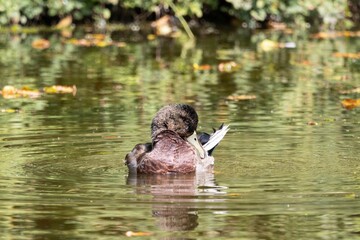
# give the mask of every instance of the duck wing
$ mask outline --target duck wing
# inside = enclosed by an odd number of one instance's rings
[[[193,147],[186,141],[174,132],[169,130],[165,130],[158,134],[153,141],[153,150],[143,155],[141,160],[138,165],[137,170],[138,173],[156,173],[160,174],[177,173],[188,173],[196,171],[197,155]]]
[[[203,136],[199,136],[200,141],[203,145],[203,148],[207,151],[210,156],[215,148],[224,137],[229,130],[229,125],[226,125],[222,124],[219,128],[218,130],[214,130],[214,132],[210,135],[205,133]]]

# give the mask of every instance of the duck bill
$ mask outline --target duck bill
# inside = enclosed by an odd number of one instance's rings
[[[199,155],[202,159],[206,157],[206,152],[205,150],[200,143],[198,139],[196,131],[194,131],[194,132],[191,136],[190,135],[187,139],[188,142],[194,146],[197,151]]]

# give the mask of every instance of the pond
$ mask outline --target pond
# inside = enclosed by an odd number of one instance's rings
[[[5,86],[41,92],[34,96],[20,95],[0,96],[0,228],[3,239],[119,239],[135,237],[142,239],[360,239],[360,108],[347,109],[342,106],[343,99],[359,99],[360,60],[357,54],[360,50],[359,38],[342,36],[324,37],[296,31],[268,32],[235,30],[200,36],[194,43],[182,37],[174,39],[158,38],[150,40],[138,33],[114,32],[108,35],[117,45],[79,46],[75,40],[86,38],[84,30],[74,33],[72,42],[56,33],[32,34],[0,34],[0,90]],[[165,104],[182,102],[193,105],[200,116],[199,131],[210,132],[223,123],[230,124],[231,129],[215,151],[215,169],[214,174],[128,177],[124,157],[137,143],[150,141],[150,122],[157,110]],[[60,93],[41,90],[53,86],[76,86],[76,92]],[[39,37],[49,39],[51,47],[43,50],[31,47],[33,41]]]

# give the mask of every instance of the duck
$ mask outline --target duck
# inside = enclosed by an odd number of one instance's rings
[[[156,113],[151,123],[151,143],[144,143],[136,144],[134,148],[125,156],[125,164],[128,168],[130,174],[167,174],[178,173],[183,174],[209,171],[214,166],[214,159],[212,155],[214,149],[224,137],[229,130],[229,126],[223,124],[216,130],[214,129],[212,134],[203,133],[197,134],[198,119],[198,115],[194,108],[187,104],[171,104],[163,107]]]

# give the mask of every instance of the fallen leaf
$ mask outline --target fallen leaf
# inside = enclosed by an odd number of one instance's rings
[[[107,35],[103,34],[88,34],[84,37],[86,38],[80,39],[72,38],[66,41],[66,43],[71,44],[78,46],[89,47],[105,47],[112,46],[121,47],[125,47],[127,43],[123,42],[115,42],[110,39]]]
[[[60,94],[73,93],[71,94],[76,95],[77,89],[75,85],[71,86],[64,86],[58,85],[54,85],[49,87],[44,87],[43,89],[45,93],[51,94],[62,93]]]
[[[228,62],[220,63],[218,66],[218,70],[221,72],[226,72],[228,73],[236,71],[240,66],[236,62],[232,61]]]
[[[24,88],[23,89],[19,89],[17,90],[17,94],[22,97],[37,98],[41,96],[41,93],[37,90],[35,90]]]
[[[68,29],[62,29],[60,33],[62,37],[66,38],[70,38],[71,37],[73,33],[71,29],[67,28]]]
[[[71,15],[68,16],[60,20],[59,22],[55,27],[56,29],[60,29],[67,28],[71,25],[73,20]]]
[[[36,98],[42,95],[41,94],[38,90],[33,90],[27,87],[24,87],[20,89],[18,89],[12,86],[4,86],[2,90],[0,93],[2,94],[3,98],[9,99],[12,98],[27,97],[32,98]]]
[[[231,95],[227,97],[227,100],[237,101],[246,100],[252,100],[258,98],[254,95]]]
[[[124,42],[113,42],[113,45],[118,47],[121,48],[126,46],[127,44]]]
[[[2,95],[4,96],[9,95],[9,96],[17,94],[16,93],[17,89],[15,87],[11,86],[4,86],[1,92]]]
[[[342,53],[338,52],[333,54],[334,57],[343,58],[358,59],[360,59],[360,53]]]
[[[36,49],[43,50],[41,49],[46,49],[50,47],[50,42],[48,40],[44,39],[37,39],[32,42],[32,47]]]
[[[18,109],[13,109],[9,108],[11,109],[1,109],[1,112],[4,113],[18,113],[21,111]]]
[[[94,34],[88,33],[90,34],[86,34],[85,37],[87,39],[93,40],[97,40],[102,41],[100,40],[105,40],[107,36],[104,34]]]
[[[342,106],[348,110],[351,110],[352,109],[360,106],[360,99],[345,99],[341,101]]]
[[[153,234],[150,232],[138,232],[128,231],[124,234],[128,237],[134,237],[145,236],[149,236]]]
[[[312,35],[312,38],[319,39],[331,39],[341,37],[360,37],[360,31],[332,31],[330,32],[320,32]]]
[[[174,17],[169,15],[166,15],[151,23],[151,26],[154,30],[156,35],[160,36],[171,37],[178,37],[178,29],[175,24]]]
[[[156,39],[156,35],[154,34],[148,34],[147,37],[148,40],[151,41]]]
[[[241,196],[241,194],[239,193],[228,193],[227,196],[232,197],[233,197],[236,196],[234,197]]]
[[[264,40],[259,43],[259,45],[260,49],[266,52],[271,51],[275,49],[282,48],[296,48],[296,43],[294,42],[289,42],[281,43],[277,42],[267,39]]]
[[[194,70],[198,70],[202,71],[211,70],[212,67],[209,65],[205,65],[207,64],[203,65],[193,64],[193,68]]]
[[[317,126],[318,124],[318,123],[314,121],[310,121],[306,124],[312,126]]]
[[[269,51],[273,50],[274,49],[279,48],[279,43],[276,42],[271,40],[266,39],[262,41],[259,44],[260,49],[266,52]]]

